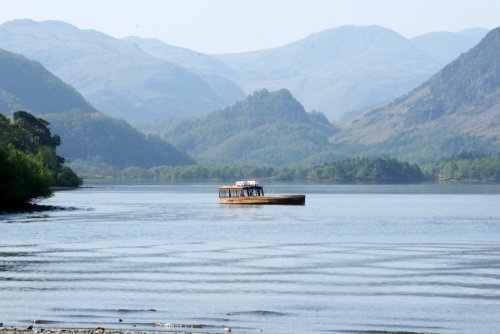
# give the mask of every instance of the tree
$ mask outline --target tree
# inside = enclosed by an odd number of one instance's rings
[[[25,203],[37,198],[51,196],[50,186],[75,187],[81,185],[82,181],[69,167],[63,166],[64,159],[56,154],[56,148],[61,142],[59,135],[52,135],[48,127],[49,123],[42,118],[38,118],[24,111],[14,112],[13,121],[0,113],[0,198],[2,207],[18,205]]]
[[[18,111],[13,114],[14,122],[18,129],[20,142],[18,143],[19,147],[22,151],[28,151],[32,153],[36,153],[40,147],[45,146],[54,149],[62,143],[58,135],[52,136],[49,127],[48,129],[49,122],[41,118],[37,118],[29,113],[22,111]]]
[[[34,155],[16,150],[11,144],[6,147],[0,147],[0,207],[5,208],[14,207],[30,201],[37,198],[47,197],[51,195],[50,187],[51,174],[47,167]]]

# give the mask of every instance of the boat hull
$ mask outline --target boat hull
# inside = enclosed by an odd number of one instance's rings
[[[266,204],[289,205],[305,205],[305,195],[284,195],[282,196],[267,196],[245,197],[235,197],[219,198],[219,203],[224,204]]]

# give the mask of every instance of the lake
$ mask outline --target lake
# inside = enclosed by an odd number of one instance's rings
[[[0,215],[0,321],[6,326],[22,327],[37,319],[36,327],[114,328],[221,333],[226,326],[234,333],[340,333],[391,331],[446,333],[498,333],[500,323],[500,185],[327,185],[270,183],[264,186],[267,193],[306,193],[306,206],[226,206],[217,204],[217,184],[199,183],[156,185],[126,185],[98,184],[73,191],[62,191],[39,203],[66,208],[58,211]]]

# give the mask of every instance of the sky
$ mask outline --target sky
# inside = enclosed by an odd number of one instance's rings
[[[132,35],[159,39],[169,44],[211,54],[249,51],[275,47],[304,38],[313,33],[344,25],[379,25],[396,31],[406,37],[412,37],[432,31],[456,31],[477,27],[490,29],[500,25],[500,0],[0,0],[0,23],[16,19],[51,20],[62,20],[83,29],[94,29],[118,38]]]

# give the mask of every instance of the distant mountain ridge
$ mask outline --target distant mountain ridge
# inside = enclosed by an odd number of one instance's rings
[[[253,165],[280,165],[300,162],[328,146],[328,138],[338,130],[319,112],[307,113],[299,102],[286,90],[271,92],[263,90],[254,93],[243,100],[230,107],[213,112],[205,116],[189,120],[179,120],[171,124],[164,134],[165,138],[201,161],[216,164],[230,163],[240,165],[246,164]]]
[[[391,30],[376,26],[344,26],[324,31],[312,35],[302,40],[274,49],[238,54],[217,56],[239,72],[240,78],[232,78],[245,89],[250,90],[263,86],[272,89],[279,87],[286,87],[309,108],[322,111],[331,119],[339,119],[344,113],[397,97],[409,91],[428,78],[444,64],[416,44]],[[463,52],[467,45],[452,50],[448,54]]]
[[[119,167],[137,166],[142,167],[150,167],[158,165],[174,165],[191,164],[195,162],[188,155],[179,151],[168,143],[158,138],[148,137],[133,128],[124,121],[107,116],[98,111],[83,98],[75,89],[68,85],[48,71],[40,64],[20,55],[15,54],[0,49],[0,114],[11,114],[16,111],[25,110],[30,112],[49,121],[52,133],[60,135],[63,143],[57,151],[69,159],[95,160]]]
[[[248,94],[263,88],[273,90],[287,88],[310,110],[320,110],[331,119],[339,120],[344,113],[353,110],[362,110],[375,103],[384,102],[408,92],[423,82],[447,63],[476,44],[487,33],[486,29],[472,29],[457,33],[445,33],[439,40],[437,47],[433,41],[437,38],[431,33],[408,40],[394,31],[376,26],[343,26],[313,34],[301,40],[278,47],[265,50],[232,54],[206,55],[190,50],[172,46],[158,40],[130,37],[126,39],[156,58],[182,64],[205,73],[216,73],[237,82]]]
[[[367,145],[394,141],[403,138],[412,139],[426,138],[431,141],[446,135],[473,139],[484,142],[484,149],[495,148],[500,149],[500,56],[500,27],[492,30],[482,39],[480,43],[448,65],[423,84],[411,92],[391,102],[376,108],[353,122],[332,138],[333,143],[355,143]]]
[[[439,32],[433,32],[425,34],[412,38],[411,40],[415,45],[440,62],[441,66],[444,66],[456,59],[460,54],[467,51],[473,47],[488,33],[488,29],[475,28],[460,31],[456,33],[443,31]]]
[[[176,64],[180,64],[185,67],[198,72],[209,74],[215,74],[220,75],[226,78],[230,78],[234,77],[234,70],[218,59],[214,56],[194,51],[186,48],[169,45],[157,39],[149,38],[140,38],[136,36],[130,36],[122,39],[125,41],[133,44],[150,55],[158,59],[171,62]]]
[[[37,22],[29,20],[18,20],[5,23],[0,26],[0,47],[27,56],[40,62],[57,75],[75,87],[99,109],[112,115],[129,119],[164,119],[174,115],[207,112],[230,104],[245,96],[236,84],[216,74],[208,75],[193,72],[184,67],[156,59],[131,43],[116,39],[102,33],[90,30],[81,30],[64,22],[52,21]]]
[[[347,112],[366,109],[367,106],[387,101],[406,93],[426,80],[443,66],[448,58],[453,58],[466,51],[485,30],[478,29],[454,33],[426,34],[409,40],[391,30],[376,26],[344,26],[319,32],[301,40],[268,50],[221,55],[208,55],[184,48],[172,46],[154,39],[131,37],[119,40],[96,31],[79,29],[63,22],[53,21],[36,22],[29,20],[17,20],[0,25],[0,47],[22,54],[39,61],[56,74],[74,86],[99,109],[112,115],[135,121],[153,121],[181,115],[205,113],[232,104],[259,89],[276,90],[286,88],[303,103],[307,110],[320,110],[331,120],[338,120]]]
[[[274,49],[230,55],[218,55],[220,59],[237,71],[238,77],[234,79],[246,90],[254,90],[258,87],[265,87],[269,89],[287,88],[310,109],[323,111],[331,119],[337,119],[347,111],[399,96],[415,87],[429,77],[438,69],[439,63],[395,31],[376,26],[361,27],[355,26],[344,26],[314,34],[302,40]]]

